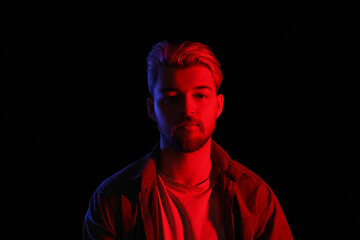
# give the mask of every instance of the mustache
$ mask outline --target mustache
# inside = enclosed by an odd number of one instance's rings
[[[174,128],[183,127],[187,125],[197,125],[201,127],[202,127],[202,123],[194,118],[190,116],[186,116],[186,117],[182,119],[176,124],[175,124]]]

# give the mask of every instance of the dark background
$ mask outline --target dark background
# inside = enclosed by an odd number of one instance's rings
[[[355,116],[358,109],[358,89],[354,86],[359,79],[359,3],[355,1],[308,1],[261,1],[240,3],[201,1],[177,1],[150,3],[132,2],[112,4],[87,3],[67,4],[61,3],[20,5],[2,9],[2,62],[4,78],[1,91],[4,123],[6,159],[10,164],[7,168],[12,176],[7,182],[15,182],[15,186],[8,184],[10,203],[22,204],[17,215],[28,220],[38,215],[43,216],[32,230],[49,232],[56,236],[67,235],[72,229],[80,237],[83,219],[92,193],[103,180],[151,150],[159,138],[156,126],[146,113],[147,86],[146,57],[152,46],[162,40],[190,40],[205,43],[212,48],[222,65],[224,79],[221,91],[225,98],[224,108],[213,137],[232,157],[254,171],[268,183],[278,197],[296,239],[349,239],[359,231],[358,182],[355,148],[358,139]]]

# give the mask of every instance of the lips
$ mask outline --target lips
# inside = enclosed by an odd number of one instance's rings
[[[197,123],[180,123],[182,124],[178,124],[177,127],[182,128],[190,127],[199,126],[199,124]]]
[[[181,127],[179,127],[179,129],[186,130],[191,130],[199,127],[197,126],[199,125],[185,125]]]

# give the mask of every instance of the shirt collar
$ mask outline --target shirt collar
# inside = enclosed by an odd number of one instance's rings
[[[238,164],[234,164],[234,162],[223,148],[219,146],[216,142],[212,140],[211,149],[211,158],[216,167],[218,167],[221,172],[234,181],[238,180],[242,175],[238,173],[242,171]],[[135,175],[133,179],[141,178],[141,188],[143,189],[148,187],[155,181],[156,177],[156,165],[160,157],[160,146],[159,141],[154,147],[151,152],[144,157],[144,163],[140,169]]]

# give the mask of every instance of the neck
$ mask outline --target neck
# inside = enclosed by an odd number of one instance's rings
[[[196,151],[189,153],[183,152],[176,150],[170,148],[165,145],[163,140],[160,143],[160,170],[166,175],[173,179],[177,182],[188,185],[195,185],[203,181],[209,177],[211,170],[211,137],[201,148]]]

